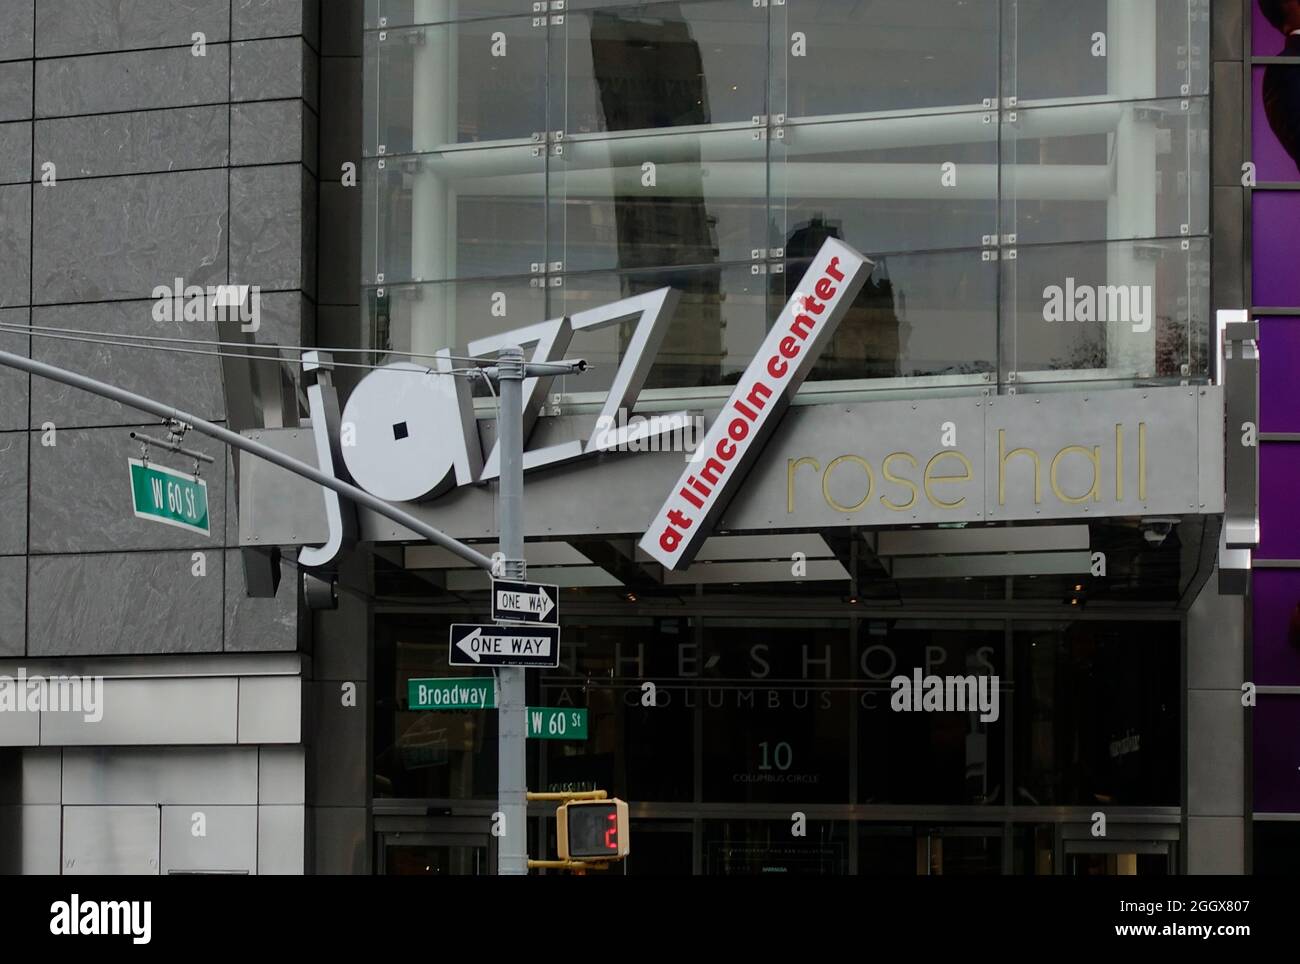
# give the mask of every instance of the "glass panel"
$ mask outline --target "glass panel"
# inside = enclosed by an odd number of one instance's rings
[[[468,341],[535,323],[545,318],[545,291],[539,278],[505,278],[486,281],[408,285],[365,290],[369,344],[379,356],[377,363],[384,364],[409,360],[404,352],[431,353],[446,348],[454,349],[453,354],[464,355]]]
[[[749,130],[679,133],[610,139],[568,138],[558,147],[563,153],[550,159],[548,181],[550,257],[561,260],[565,271],[638,268],[748,261],[767,233],[766,143]]]
[[[530,274],[541,269],[545,259],[545,160],[539,148],[526,146],[462,149],[431,154],[368,160],[364,166],[362,243],[364,284]]]
[[[365,0],[364,25],[365,30],[470,19],[478,17],[506,14],[517,14],[533,7],[531,0]]]
[[[989,831],[947,828],[919,833],[916,839],[918,874],[957,876],[980,875],[996,875],[1002,872],[1002,840],[1000,835]]]
[[[552,316],[569,315],[667,286],[681,294],[661,347],[645,384],[647,389],[703,387],[734,383],[767,332],[767,278],[753,274],[749,264],[629,273],[604,273],[566,276],[561,287],[550,289]],[[609,389],[636,322],[628,322],[621,326],[575,332],[569,356],[586,358],[593,366],[579,378],[567,381],[568,388],[576,392],[599,392]]]
[[[808,820],[804,837],[792,837],[790,821],[705,820],[704,825],[704,874],[709,875],[749,875],[772,874],[815,875],[843,875],[848,873],[847,824]]]
[[[1056,824],[1038,824],[1015,828],[1013,835],[1012,874],[1027,876],[1049,876],[1054,875]]]
[[[1092,104],[1018,111],[1017,123],[1003,125],[1002,169],[1003,233],[1015,234],[1017,244],[1208,235],[1209,159],[1208,100],[1200,98],[1123,104]]]
[[[587,706],[589,735],[586,741],[542,741],[546,758],[546,791],[601,789],[631,801],[661,800],[686,801],[693,799],[693,711],[685,690],[671,681],[678,675],[679,648],[692,632],[688,621],[675,619],[602,624],[582,622],[580,618],[564,621],[563,666],[540,674],[537,706]],[[642,706],[642,683],[648,679],[657,683],[656,706]]]
[[[486,847],[474,846],[389,844],[386,849],[385,859],[386,875],[446,875],[467,876],[493,873],[493,869],[488,866],[488,852]]]
[[[1201,239],[1020,247],[1004,265],[1003,330],[1014,338],[1013,369],[1018,380],[1035,373],[1059,373],[1039,381],[1062,380],[1064,372],[1074,372],[1076,378],[1130,380],[1175,379],[1206,374],[1209,315],[1209,241]]]
[[[689,670],[700,678],[689,695],[703,711],[702,769],[705,801],[790,802],[846,802],[848,798],[848,752],[852,693],[845,684],[853,675],[845,657],[848,622],[818,627],[792,621],[773,621],[742,627],[719,626],[705,622],[705,644]],[[784,836],[788,841],[791,829],[787,823]]]
[[[623,862],[626,872],[630,875],[655,876],[688,876],[693,873],[694,837],[689,824],[674,824],[666,825],[659,821],[632,819],[630,830],[633,850]]]
[[[1300,371],[1300,316],[1264,316],[1257,319],[1260,335],[1260,344],[1265,348],[1260,357],[1259,391],[1260,399],[1260,419],[1259,430],[1265,432],[1300,432],[1300,407],[1294,403],[1293,394],[1295,387],[1293,373]]]
[[[1300,686],[1300,570],[1263,568],[1252,574],[1251,599],[1253,618],[1252,628],[1253,646],[1253,679],[1260,685]]]
[[[860,803],[1005,804],[1003,753],[1003,632],[952,625],[936,627],[917,621],[901,620],[891,626],[879,625],[882,635],[865,634],[858,644],[858,667],[863,681],[858,696],[858,798]]]
[[[1032,805],[1177,806],[1179,798],[1179,629],[1177,623],[1075,622],[1063,627],[1015,631],[1015,746],[1016,804]]]
[[[366,58],[374,63],[373,84],[366,89],[363,152],[368,157],[432,151],[450,144],[507,140],[529,141],[545,128],[547,31],[534,27],[527,17],[380,31],[365,34]]]
[[[745,0],[713,0],[691,4],[654,4],[638,7],[571,12],[551,31],[551,118],[547,129],[576,133],[622,131],[735,122],[751,124],[754,117],[765,113],[767,77],[767,8]]]
[[[1295,244],[1296,225],[1300,223],[1300,191],[1273,191],[1257,190],[1250,193],[1252,242],[1254,255],[1251,261],[1251,298],[1253,305],[1263,307],[1292,307],[1300,305],[1300,272],[1294,271],[1289,255]]]
[[[915,876],[917,872],[916,845],[913,828],[909,826],[895,827],[860,824],[858,828],[858,874],[862,876]]]
[[[459,678],[491,674],[449,666],[445,622],[429,621],[410,624],[383,624],[376,627],[374,740],[375,796],[407,798],[491,798],[496,796],[497,767],[497,713],[492,710],[437,711],[407,710],[409,678]]]
[[[1295,183],[1300,176],[1300,105],[1295,94],[1300,84],[1300,66],[1293,63],[1272,63],[1252,69],[1251,157],[1256,167],[1256,178],[1258,183],[1277,182]],[[1289,37],[1290,57],[1300,56],[1300,33]]]
[[[1117,844],[1114,850],[1102,852],[1066,850],[1064,874],[1072,876],[1162,876],[1169,874],[1169,857],[1167,852],[1158,853],[1140,852],[1133,850],[1126,851],[1123,844]]]
[[[987,260],[988,252],[969,250],[940,253],[877,256],[872,274],[808,378],[812,380],[852,379],[965,374],[995,371],[997,364],[997,265]],[[810,258],[827,236],[840,236],[841,227],[814,218],[806,224],[792,227],[785,249],[788,260],[783,274],[771,277],[776,303],[770,305],[769,316],[775,316],[810,264]]]
[[[998,45],[998,11],[995,3],[960,0],[873,0],[871,4],[790,2],[772,9],[773,101],[771,113],[791,118],[879,111],[909,111],[962,105],[979,109],[997,95]]]
[[[456,21],[503,14],[517,14],[530,10],[535,13],[545,13],[549,8],[552,18],[558,16],[566,20],[565,11],[595,7],[647,7],[646,0],[544,0],[426,0],[365,0],[365,13],[364,26],[366,30],[415,24]],[[670,6],[685,5],[699,0],[680,0]]]
[[[1208,0],[1040,0],[1003,0],[1005,48],[1004,96],[1018,98],[1022,107],[1027,100],[1126,100],[1208,94],[1209,70],[1209,29]]]
[[[1256,819],[1251,823],[1252,837],[1252,871],[1255,876],[1283,876],[1294,877],[1300,864],[1300,822],[1288,821],[1268,821]]]
[[[980,114],[962,113],[787,126],[772,143],[773,247],[788,246],[794,233],[817,220],[835,227],[838,235],[866,254],[977,246],[997,228],[997,161],[996,127],[983,122]]]

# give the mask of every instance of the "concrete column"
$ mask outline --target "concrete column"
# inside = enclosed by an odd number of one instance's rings
[[[1217,574],[1212,574],[1188,611],[1186,625],[1186,712],[1184,770],[1186,809],[1184,841],[1185,871],[1191,874],[1244,874],[1249,832],[1246,760],[1249,716],[1241,701],[1246,654],[1243,597],[1219,595]]]

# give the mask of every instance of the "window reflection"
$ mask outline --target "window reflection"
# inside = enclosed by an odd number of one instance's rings
[[[534,27],[528,17],[513,18],[422,26],[366,34],[366,55],[373,68],[374,87],[366,92],[364,149],[368,157],[436,150],[453,144],[507,140],[531,141],[533,133],[546,130],[547,31]]]
[[[859,642],[859,669],[863,677],[858,718],[859,801],[866,803],[934,803],[1005,804],[1002,743],[1005,720],[1003,641],[1001,630],[942,628],[904,619],[891,627],[881,622]],[[917,671],[921,677],[985,679],[989,712],[926,711],[920,696],[904,711],[895,710],[893,680],[899,676],[911,679]]]
[[[1176,379],[1206,371],[1205,331],[1192,321],[1209,317],[1209,243],[1203,239],[1028,247],[1019,249],[1015,260],[1005,262],[1004,330],[1015,332],[1013,368],[1019,378],[1024,373],[1069,370],[1091,373],[1086,377],[1126,379]]]
[[[1003,0],[1005,55],[1010,66],[1004,78],[1004,96],[1017,96],[1021,100],[1115,100],[1202,95],[1208,92],[1208,0],[1070,0]]]
[[[1029,805],[1177,806],[1179,798],[1178,780],[1179,764],[1178,626],[1174,623],[1128,624],[1078,621],[1065,627],[1018,630],[1014,636],[1016,687],[1016,802]]]
[[[553,97],[550,128],[574,133],[633,130],[735,122],[751,123],[753,116],[766,113],[767,10],[747,0],[710,0],[696,3],[658,3],[638,7],[569,12],[562,25],[552,25],[551,86]]]
[[[905,111],[959,105],[980,107],[984,99],[997,97],[998,15],[996,3],[959,0],[879,0],[870,4],[790,3],[772,9],[775,110],[792,118],[874,111]]]
[[[1062,382],[1076,377],[1125,381],[1205,376],[1208,327],[1208,6],[1205,0],[1051,0],[874,0],[870,5],[754,4],[748,0],[643,3],[581,2],[539,17],[493,0],[373,0],[367,5],[363,281],[371,286],[494,278],[524,279],[542,289],[552,314],[573,289],[625,297],[661,283],[663,272],[682,285],[685,306],[648,388],[727,385],[747,363],[798,268],[824,236],[839,236],[877,261],[875,274],[810,379],[840,381],[992,375]],[[1043,318],[1043,289],[1085,283],[1151,288],[1153,320],[1128,331],[1053,325]],[[411,315],[411,343],[470,341],[501,328],[503,315],[467,311],[456,321],[426,309]],[[624,339],[611,332],[603,352],[616,361]]]

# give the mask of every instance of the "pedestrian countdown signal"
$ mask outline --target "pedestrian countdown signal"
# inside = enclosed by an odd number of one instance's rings
[[[628,830],[628,808],[626,802],[618,799],[611,800],[569,801],[557,809],[558,850],[561,860],[589,861],[617,860],[627,856],[630,850],[630,838]]]

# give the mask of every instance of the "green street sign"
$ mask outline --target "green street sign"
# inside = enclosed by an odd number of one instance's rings
[[[206,482],[181,472],[135,459],[128,459],[134,516],[210,536],[209,511]]]
[[[491,677],[471,678],[436,678],[408,680],[408,710],[494,709],[497,705],[495,680]]]
[[[588,736],[588,710],[584,708],[542,708],[528,707],[526,711],[527,719],[527,738],[565,740],[586,740]]]

